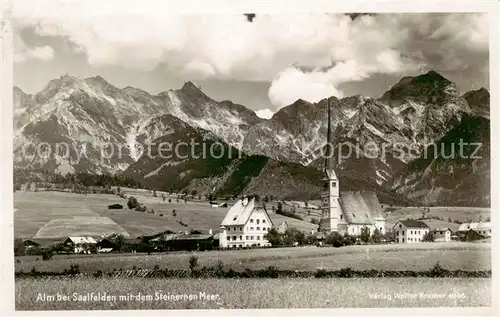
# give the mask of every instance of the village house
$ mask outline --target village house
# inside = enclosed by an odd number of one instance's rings
[[[96,248],[96,252],[97,250],[97,242],[94,238],[90,237],[69,237],[63,242],[63,246],[66,247],[70,248],[74,253],[91,253],[92,248]]]
[[[288,223],[285,221],[284,221],[280,223],[281,224],[276,227],[277,232],[280,233],[284,234],[288,228]]]
[[[264,237],[273,226],[271,219],[266,210],[261,207],[257,207],[254,198],[245,197],[237,202],[231,207],[220,225],[219,240],[219,246],[222,248],[238,248],[256,246],[270,246],[269,241]]]
[[[360,235],[363,228],[368,228],[372,235],[377,228],[381,234],[385,234],[385,225],[386,221],[383,212],[382,207],[375,192],[369,191],[340,191],[340,182],[333,168],[333,154],[331,132],[331,110],[329,104],[328,109],[327,153],[325,161],[323,183],[324,185],[322,197],[322,217],[319,224],[319,231],[327,234],[331,232],[347,233],[351,235]]]
[[[440,227],[432,229],[432,232],[434,239],[435,242],[447,242],[451,241],[452,231],[450,228],[443,228]]]
[[[491,237],[491,222],[471,222],[469,223],[465,223],[461,224],[457,232],[459,236],[463,236],[468,232],[472,230],[473,231],[481,236],[486,237],[484,238]]]
[[[415,220],[410,220],[402,220],[397,222],[392,228],[395,235],[395,243],[415,243],[422,242],[424,236],[430,232],[430,228],[423,221]]]

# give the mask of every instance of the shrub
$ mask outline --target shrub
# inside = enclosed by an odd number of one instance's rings
[[[319,222],[317,218],[311,218],[310,222],[313,224],[317,224],[315,225],[319,224]],[[308,210],[308,214],[310,214],[310,210]]]
[[[343,244],[344,246],[353,245],[356,243],[356,237],[351,235],[350,235],[346,232],[343,237]]]
[[[176,217],[177,213],[175,209],[173,209],[172,212],[172,216],[175,217]]]
[[[307,244],[311,245],[316,243],[317,241],[317,239],[315,235],[311,234],[307,236],[305,240],[306,244]]]
[[[442,277],[446,276],[447,270],[444,270],[442,266],[441,266],[438,261],[434,266],[429,272],[429,276],[434,277]]]
[[[108,208],[109,209],[123,209],[123,205],[119,204],[111,204],[113,205],[109,205]]]
[[[344,245],[344,240],[340,233],[336,232],[331,232],[326,238],[325,242],[328,244],[333,246],[334,247],[340,247]]]
[[[138,206],[138,202],[136,198],[132,196],[128,199],[127,205],[129,209],[134,209]]]
[[[71,268],[66,272],[69,274],[78,274],[80,273],[79,266],[78,264],[73,264],[69,267]]]
[[[192,255],[189,259],[189,267],[192,272],[195,270],[198,265],[198,257],[194,255]]]
[[[47,248],[42,251],[42,259],[45,261],[50,260],[53,256],[54,253],[52,249],[51,248]]]
[[[422,241],[427,242],[434,242],[434,236],[432,232],[433,231],[430,231],[428,232],[423,236]]]

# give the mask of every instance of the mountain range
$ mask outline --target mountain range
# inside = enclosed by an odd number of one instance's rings
[[[117,88],[99,76],[84,79],[66,75],[50,81],[44,89],[33,95],[24,93],[20,88],[14,87],[14,137],[15,169],[46,170],[62,173],[85,171],[93,173],[118,173],[143,181],[158,189],[195,189],[201,193],[255,193],[291,199],[317,198],[321,190],[321,170],[327,129],[326,108],[331,106],[336,168],[344,190],[376,190],[382,201],[393,204],[408,203],[478,205],[489,206],[489,138],[489,92],[483,88],[461,94],[453,83],[434,71],[414,77],[404,77],[379,98],[358,95],[339,99],[332,97],[313,103],[301,100],[280,109],[269,120],[260,118],[250,109],[230,101],[214,101],[192,82],[185,83],[181,89],[167,91],[154,95],[133,87]],[[440,152],[428,158],[428,147],[449,147],[462,139],[484,145],[480,150],[481,158],[457,159],[444,159]],[[159,144],[182,145],[192,142],[206,146],[188,154],[188,146],[175,155],[158,155],[165,151]],[[208,148],[216,151],[215,157],[198,158]],[[38,151],[50,147],[52,156],[43,157]]]

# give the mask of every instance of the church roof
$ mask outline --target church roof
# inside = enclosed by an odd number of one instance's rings
[[[349,224],[373,224],[376,218],[382,219],[384,218],[381,207],[375,192],[369,191],[341,191],[339,194],[339,201],[345,220]]]
[[[255,207],[255,199],[253,198],[249,200],[245,198],[238,201],[231,207],[222,222],[220,226],[237,225],[244,225],[247,221],[251,215]]]

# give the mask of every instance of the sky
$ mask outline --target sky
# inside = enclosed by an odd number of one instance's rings
[[[102,4],[99,8],[88,4],[44,2],[46,3],[15,3],[13,10],[14,40],[14,84],[28,93],[37,93],[51,80],[67,74],[84,78],[99,75],[118,88],[133,86],[154,94],[171,89],[179,89],[187,80],[192,81],[214,100],[231,100],[254,110],[261,116],[266,117],[300,98],[314,103],[329,96],[343,97],[360,94],[377,98],[404,76],[415,76],[434,69],[457,84],[457,88],[462,92],[483,87],[489,89],[489,41],[487,15],[468,13],[398,13],[361,15],[333,14],[306,14],[270,15],[258,14],[250,20],[245,14],[207,15],[168,15],[153,9],[137,13]]]

